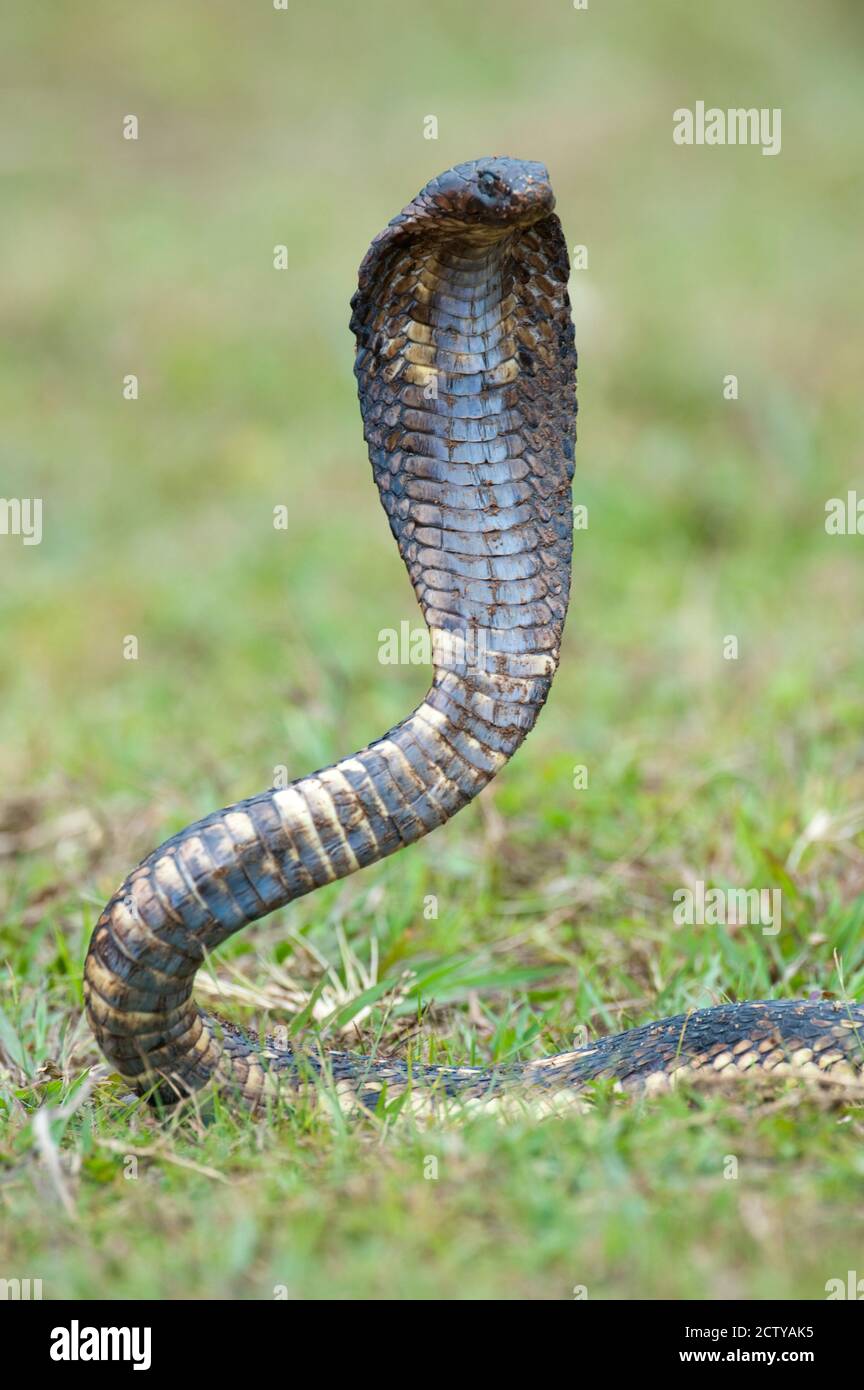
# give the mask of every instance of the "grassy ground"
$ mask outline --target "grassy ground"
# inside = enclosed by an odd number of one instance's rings
[[[825,535],[824,502],[860,484],[860,11],[851,3],[590,3],[401,6],[127,5],[94,1],[20,10],[7,24],[0,146],[4,179],[0,495],[44,498],[42,545],[0,535],[0,1211],[0,1278],[42,1278],[45,1297],[325,1297],[570,1298],[580,1285],[593,1297],[824,1297],[825,1281],[862,1268],[862,1112],[799,1095],[665,1098],[646,1106],[601,1093],[591,1114],[542,1124],[339,1125],[301,1112],[264,1127],[230,1115],[161,1129],[103,1069],[81,1014],[81,967],[92,923],[119,879],[158,840],[216,806],[268,786],[279,763],[297,776],[361,745],[404,714],[425,690],[426,671],[378,664],[378,633],[417,613],[368,474],[354,395],[346,305],[368,240],[430,175],[458,160],[501,151],[548,162],[570,242],[588,246],[589,268],[573,273],[582,409],[576,494],[591,516],[574,549],[574,599],[560,675],[536,732],[489,793],[426,844],[282,912],[221,951],[214,976],[232,1017],[289,1024],[326,974],[316,1022],[326,1040],[455,1059],[497,1060],[568,1047],[577,1028],[601,1032],[727,998],[864,990],[861,537]],[[671,111],[697,102],[783,108],[783,152],[674,146]],[[722,887],[781,887],[783,930],[673,926],[672,891],[699,880]],[[358,997],[378,981],[389,987],[369,1012]],[[137,143],[119,136],[127,113],[141,119]],[[121,399],[125,374],[139,375],[140,399]],[[725,374],[739,376],[739,400],[722,399]],[[274,244],[288,246],[288,270],[272,269]],[[277,504],[289,505],[288,531],[271,526]],[[438,141],[422,138],[428,113],[439,118]],[[122,659],[127,635],[139,638],[138,661]]]

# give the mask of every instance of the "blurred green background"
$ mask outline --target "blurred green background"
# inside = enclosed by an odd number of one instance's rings
[[[261,1296],[290,1261],[296,1296],[568,1297],[572,1283],[589,1282],[593,1296],[819,1296],[824,1280],[853,1266],[860,1139],[837,1154],[835,1114],[764,1133],[750,1209],[705,1184],[726,1133],[703,1153],[676,1098],[621,1136],[618,1110],[520,1136],[470,1126],[457,1140],[474,1197],[411,1207],[412,1139],[397,1140],[382,1177],[357,1136],[316,1136],[274,1233],[269,1183],[290,1143],[241,1126],[226,1143],[240,1162],[239,1236],[213,1218],[214,1185],[156,1161],[140,1195],[97,1164],[78,1118],[59,1140],[84,1227],[111,1229],[120,1203],[137,1238],[123,1257],[41,1225],[39,1163],[28,1124],[50,1061],[55,1100],[97,1056],[80,1017],[80,963],[99,908],[138,857],[194,817],[267,786],[278,763],[296,777],[380,735],[423,695],[428,672],[378,664],[378,632],[418,613],[370,478],[356,402],[347,306],[368,241],[430,177],[455,162],[497,152],[546,162],[569,243],[588,247],[588,266],[570,279],[581,367],[576,492],[591,520],[575,542],[573,602],[560,673],[537,731],[487,796],[423,846],[283,913],[222,953],[250,981],[266,979],[290,931],[340,970],[345,941],[371,975],[397,980],[404,966],[439,973],[408,1002],[437,1005],[424,1023],[437,1046],[492,1059],[566,1044],[576,1025],[605,1030],[720,998],[842,988],[864,987],[861,560],[864,537],[825,535],[825,501],[861,486],[862,283],[860,162],[863,12],[852,0],[730,0],[566,3],[296,4],[61,2],[6,14],[0,90],[2,317],[0,496],[44,499],[43,544],[0,536],[0,952],[7,1115],[19,1119],[6,1152],[18,1245],[5,1260],[50,1272],[54,1293]],[[672,931],[671,890],[699,878],[718,884],[784,888],[784,933]],[[674,145],[671,112],[697,103],[782,109],[782,153]],[[195,1233],[167,1259],[152,1212],[159,1185]],[[98,1123],[152,1132],[105,1084]],[[394,1292],[383,1269],[416,1268]],[[122,399],[126,374],[140,377],[139,400]],[[573,765],[589,767],[589,789],[573,790]],[[127,113],[141,122],[137,142],[121,138]],[[722,659],[725,635],[739,637],[739,660]],[[424,920],[423,895],[435,892],[440,918]],[[723,400],[726,374],[738,375],[740,399]],[[139,660],[123,660],[125,635],[139,637]],[[288,247],[288,270],[273,270],[274,245]],[[271,525],[278,503],[289,507],[288,530]]]

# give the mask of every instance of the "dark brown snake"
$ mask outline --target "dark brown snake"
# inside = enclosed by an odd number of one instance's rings
[[[570,584],[576,357],[568,294],[569,257],[544,165],[492,157],[458,166],[435,179],[374,239],[361,265],[352,307],[359,397],[374,478],[432,637],[434,678],[424,702],[385,736],[337,764],[209,815],[169,839],[146,858],[112,897],[95,928],[85,965],[84,991],[90,1024],[108,1061],[137,1090],[166,1105],[217,1084],[256,1110],[271,1097],[326,1082],[347,1105],[370,1108],[408,1091],[424,1104],[469,1098],[493,1104],[512,1094],[543,1100],[569,1099],[595,1078],[610,1077],[637,1088],[684,1074],[727,1075],[769,1071],[854,1080],[861,1075],[864,1008],[831,1000],[750,1002],[710,1008],[639,1027],[542,1060],[492,1069],[436,1067],[253,1040],[199,1010],[191,998],[196,970],[220,943],[247,924],[424,836],[470,802],[514,753],[534,725],[556,670]]]

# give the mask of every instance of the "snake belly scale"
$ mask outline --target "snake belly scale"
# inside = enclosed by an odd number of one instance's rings
[[[383,737],[336,764],[213,813],[165,841],[132,872],[107,905],[95,928],[85,963],[84,990],[88,1018],[107,1061],[140,1093],[167,1105],[216,1085],[252,1109],[325,1073],[345,1103],[373,1109],[382,1094],[495,1102],[507,1094],[568,1100],[598,1076],[649,1087],[679,1073],[797,1072],[840,1079],[861,1075],[864,1008],[834,1001],[764,1001],[716,1007],[646,1025],[555,1056],[497,1069],[435,1067],[260,1042],[200,1010],[192,998],[195,974],[210,952],[239,929],[319,887],[390,855],[436,828],[470,802],[511,757],[535,723],[556,670],[570,587],[576,355],[567,288],[569,259],[545,166],[509,158],[488,158],[457,166],[434,179],[374,239],[360,267],[351,320],[360,406],[374,479],[432,637],[434,681],[423,703]]]

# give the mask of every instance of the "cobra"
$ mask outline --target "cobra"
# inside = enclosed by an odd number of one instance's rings
[[[434,179],[375,237],[360,267],[351,323],[356,342],[355,370],[366,441],[380,497],[430,631],[434,676],[424,702],[384,736],[336,764],[213,813],[164,842],[134,870],[108,903],[94,931],[84,968],[87,1016],[106,1059],[137,1091],[165,1105],[218,1086],[255,1111],[272,1098],[326,1078],[343,1100],[366,1109],[406,1090],[426,1103],[520,1095],[568,1100],[599,1076],[638,1088],[685,1073],[793,1072],[841,1080],[861,1076],[863,1008],[831,1000],[785,1000],[722,1005],[638,1027],[559,1055],[496,1069],[435,1067],[256,1040],[199,1010],[192,997],[195,974],[209,953],[241,928],[302,896],[414,843],[470,803],[522,744],[547,698],[557,663],[570,588],[576,356],[568,295],[568,255],[546,167],[510,158],[490,158],[459,165]]]

